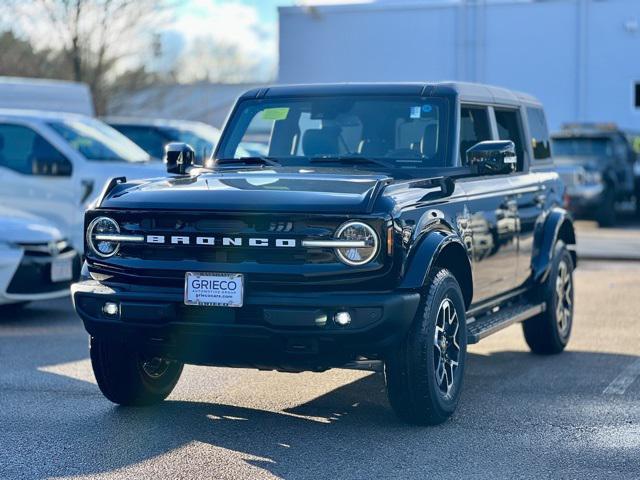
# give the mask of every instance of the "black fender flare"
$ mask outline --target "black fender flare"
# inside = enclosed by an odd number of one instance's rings
[[[569,213],[562,208],[556,207],[551,210],[542,223],[536,230],[534,237],[534,246],[532,262],[532,273],[534,282],[540,282],[544,281],[549,271],[556,241],[562,236],[568,245],[576,245],[575,232],[572,219]],[[577,264],[575,250],[571,251],[575,266]]]
[[[410,253],[406,261],[400,288],[414,290],[423,288],[436,265],[441,265],[449,268],[458,280],[463,293],[466,306],[470,306],[473,293],[473,286],[471,262],[466,248],[460,237],[455,232],[444,229],[435,229],[423,233]]]

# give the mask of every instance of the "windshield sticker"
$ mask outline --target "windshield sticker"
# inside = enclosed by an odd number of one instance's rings
[[[426,104],[422,106],[422,112],[426,113],[430,113],[433,109],[433,108],[430,104]]]
[[[289,111],[289,107],[279,107],[275,108],[269,108],[265,109],[262,113],[262,120],[283,120],[287,118]]]
[[[415,119],[420,118],[421,112],[421,107],[419,106],[413,106],[415,107],[410,107],[410,117],[411,119]]]

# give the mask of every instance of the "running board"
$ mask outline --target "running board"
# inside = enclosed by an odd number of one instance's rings
[[[515,323],[519,323],[535,316],[545,311],[546,303],[537,304],[526,303],[502,308],[493,313],[488,313],[477,319],[467,319],[467,344],[473,344],[477,343],[482,339],[507,327]]]

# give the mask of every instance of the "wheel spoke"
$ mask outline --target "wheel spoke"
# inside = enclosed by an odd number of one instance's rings
[[[440,360],[436,369],[436,379],[439,386],[442,386],[442,384],[446,371],[445,373],[445,368],[444,361]]]
[[[455,330],[453,334],[453,345],[458,352],[460,351],[460,347],[458,341],[459,323],[457,322],[456,321]]]

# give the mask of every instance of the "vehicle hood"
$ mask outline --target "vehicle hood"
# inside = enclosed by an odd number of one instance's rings
[[[179,209],[228,211],[326,213],[370,213],[381,186],[392,179],[384,174],[356,174],[341,172],[320,172],[313,169],[256,169],[201,173],[189,176],[172,177],[116,188],[101,203],[102,208],[160,209],[170,210]]]
[[[17,243],[46,243],[61,240],[63,237],[60,231],[52,224],[44,219],[28,213],[6,207],[0,206],[0,242]]]

